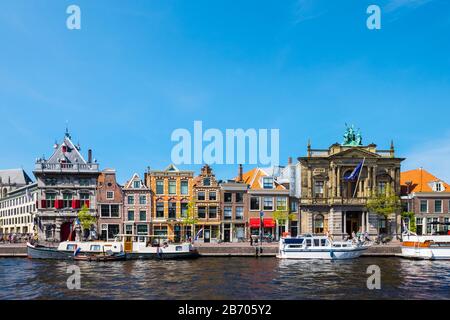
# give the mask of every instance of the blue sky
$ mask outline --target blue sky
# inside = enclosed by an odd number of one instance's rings
[[[35,159],[43,155],[50,156],[55,139],[61,140],[67,120],[75,143],[79,141],[85,154],[91,147],[102,168],[114,167],[122,183],[135,172],[142,173],[148,165],[155,170],[165,168],[170,162],[172,131],[178,128],[193,129],[193,120],[202,120],[204,128],[280,128],[280,162],[284,164],[289,156],[296,157],[305,155],[308,137],[314,148],[326,148],[334,142],[341,142],[346,122],[362,129],[364,143],[374,142],[384,150],[393,138],[399,156],[409,158],[404,163],[405,170],[421,166],[450,182],[450,126],[450,2],[443,0],[364,0],[221,1],[217,0],[175,1],[163,0],[103,1],[3,0],[0,12],[0,111],[1,117],[0,168],[22,167],[31,172]],[[366,28],[366,10],[369,4],[378,4],[382,10],[382,30],[371,31]],[[71,4],[79,5],[82,13],[82,30],[69,31],[66,27],[66,8]],[[234,177],[237,167],[222,165],[213,167],[220,178]]]

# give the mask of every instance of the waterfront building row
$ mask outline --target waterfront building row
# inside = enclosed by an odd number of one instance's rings
[[[23,172],[24,178],[15,182],[0,175],[0,233],[35,231],[40,240],[61,241],[73,236],[74,225],[79,212],[84,206],[92,216],[97,217],[97,225],[92,228],[101,239],[113,239],[115,234],[164,235],[175,241],[193,238],[206,242],[224,242],[244,241],[263,233],[264,238],[277,239],[286,232],[294,236],[301,233],[331,234],[336,237],[342,237],[359,231],[374,236],[384,232],[399,235],[402,231],[402,221],[411,222],[406,219],[402,220],[401,211],[383,217],[367,209],[367,201],[371,196],[391,190],[402,199],[407,211],[413,211],[418,232],[429,233],[448,230],[445,223],[449,221],[450,186],[422,170],[420,175],[409,172],[401,173],[402,158],[396,157],[393,142],[388,150],[378,149],[374,143],[363,145],[359,134],[348,127],[343,144],[335,143],[326,149],[315,149],[308,143],[305,156],[298,157],[295,164],[290,157],[286,165],[264,168],[257,167],[245,172],[243,166],[239,165],[236,177],[226,180],[217,179],[210,165],[204,165],[197,176],[194,171],[182,170],[171,164],[162,170],[146,170],[142,176],[136,173],[122,185],[118,183],[114,168],[100,171],[98,162],[92,158],[92,151],[88,150],[87,161],[82,155],[80,146],[74,144],[68,130],[60,144],[55,143],[53,153],[48,159],[38,158],[35,164],[35,184]],[[349,179],[358,166],[361,166],[357,179]]]

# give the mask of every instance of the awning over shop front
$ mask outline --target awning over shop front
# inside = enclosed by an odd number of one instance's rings
[[[264,218],[263,223],[264,227],[266,228],[270,228],[275,227],[275,222],[273,218]]]
[[[249,221],[249,227],[252,228],[260,228],[260,218],[250,218]]]

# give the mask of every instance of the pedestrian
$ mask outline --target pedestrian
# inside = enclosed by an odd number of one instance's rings
[[[251,235],[250,240],[250,245],[253,246],[253,238]]]
[[[353,231],[352,230],[351,237],[353,240],[356,236],[355,232]]]

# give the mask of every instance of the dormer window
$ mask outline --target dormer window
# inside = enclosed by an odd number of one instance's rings
[[[434,192],[440,192],[444,191],[444,187],[442,183],[443,182],[434,182],[433,184],[433,188],[432,188]]]
[[[272,177],[263,177],[263,189],[272,189],[274,188],[274,184],[273,179]]]

